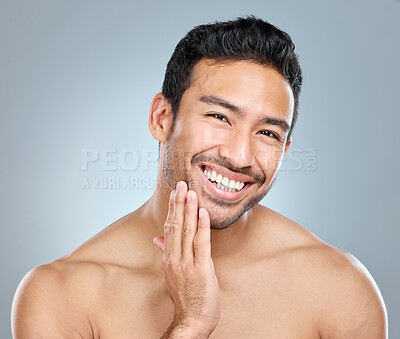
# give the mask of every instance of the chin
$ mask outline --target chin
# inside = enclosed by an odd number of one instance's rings
[[[243,207],[237,206],[225,206],[217,205],[213,202],[207,201],[207,203],[203,203],[199,200],[199,206],[207,209],[209,213],[210,217],[210,229],[223,229],[227,228],[237,221],[245,212],[249,210],[249,206],[247,205]]]
[[[220,230],[225,229],[231,226],[236,220],[231,220],[218,218],[214,218],[210,216],[210,228],[216,230]]]

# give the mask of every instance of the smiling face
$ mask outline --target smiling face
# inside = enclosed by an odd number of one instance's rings
[[[173,130],[166,141],[162,156],[164,180],[174,189],[179,180],[185,180],[190,188],[198,194],[200,207],[207,208],[210,214],[212,228],[221,229],[229,226],[255,205],[268,193],[275,179],[283,156],[289,148],[290,142],[286,138],[292,119],[294,104],[293,93],[286,79],[272,68],[246,61],[240,61],[228,63],[217,63],[203,58],[194,68],[191,85],[183,94]]]

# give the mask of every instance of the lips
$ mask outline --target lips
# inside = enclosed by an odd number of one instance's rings
[[[202,177],[204,182],[205,191],[219,199],[224,200],[233,201],[238,200],[244,196],[246,191],[251,187],[254,182],[252,178],[246,176],[239,173],[233,172],[223,167],[207,164],[203,164],[198,167],[202,173]]]
[[[247,183],[245,182],[253,183],[255,182],[254,178],[228,169],[226,167],[214,164],[206,163],[204,163],[200,165],[202,167],[203,171],[206,170],[210,172],[214,171],[218,174],[222,174],[222,177],[226,177],[230,180],[232,180]]]
[[[240,181],[236,181],[220,174],[213,170],[212,171],[208,171],[204,168],[204,173],[208,179],[209,181],[214,182],[217,186],[217,187],[226,191],[234,192],[242,190],[245,185],[245,183]]]

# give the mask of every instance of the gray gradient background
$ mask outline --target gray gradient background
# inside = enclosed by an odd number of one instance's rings
[[[105,170],[100,160],[90,165],[87,171],[82,170],[81,151],[88,148],[102,150],[128,148],[146,152],[158,149],[147,128],[149,105],[154,94],[160,90],[166,64],[177,42],[194,25],[251,14],[264,18],[288,32],[294,40],[304,73],[304,85],[300,103],[300,115],[294,134],[292,159],[282,171],[274,187],[263,203],[303,225],[325,241],[353,254],[369,269],[381,290],[388,309],[391,338],[400,338],[399,216],[400,212],[398,176],[400,172],[399,148],[400,10],[400,2],[395,0],[347,1],[149,1],[2,1],[0,5],[0,24],[1,194],[1,243],[0,338],[10,338],[10,310],[13,296],[20,279],[34,266],[49,262],[69,252],[112,222],[140,206],[152,193],[153,187],[142,189],[82,188],[83,180],[99,177],[152,178],[157,173],[154,160],[147,169],[144,159],[136,171]],[[316,148],[317,169],[313,170],[306,167],[306,151],[311,148]]]

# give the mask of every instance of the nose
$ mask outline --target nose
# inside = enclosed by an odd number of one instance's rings
[[[255,162],[255,158],[253,152],[253,147],[251,137],[248,133],[242,132],[238,132],[236,133],[232,133],[227,139],[224,144],[219,147],[219,154],[221,157],[229,159],[235,167],[240,168],[249,167],[253,166]]]

